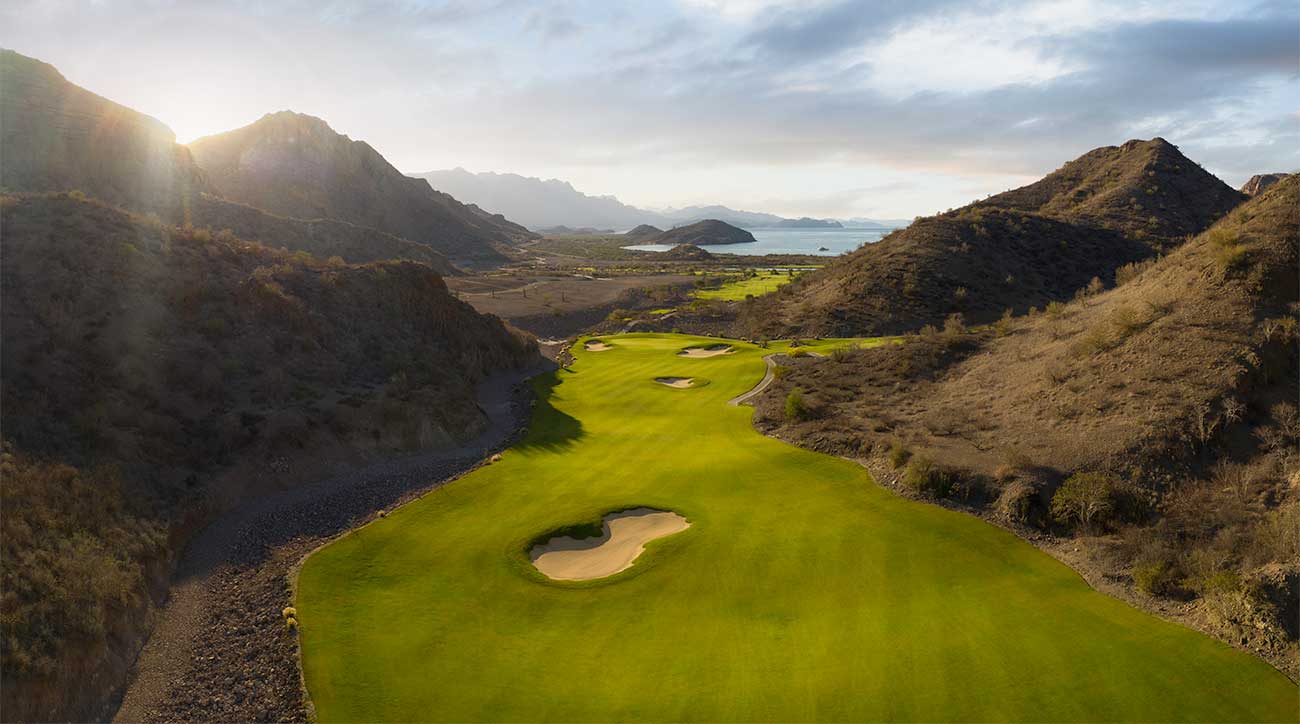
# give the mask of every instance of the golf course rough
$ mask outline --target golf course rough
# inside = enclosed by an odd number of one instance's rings
[[[484,467],[322,548],[303,563],[296,598],[306,682],[320,721],[1297,721],[1297,687],[1254,657],[1094,591],[1074,572],[1016,537],[970,516],[903,499],[875,485],[858,465],[760,436],[750,425],[751,408],[725,405],[764,376],[763,355],[778,351],[732,341],[734,353],[700,360],[676,356],[683,347],[716,344],[708,338],[648,334],[609,337],[618,354],[590,353],[575,343],[573,366],[533,380],[539,399],[527,436],[497,463]],[[531,566],[526,551],[538,536],[633,505],[676,511],[691,522],[688,530],[650,542],[630,569],[597,581],[552,582]],[[704,373],[712,384],[689,393],[630,381]]]

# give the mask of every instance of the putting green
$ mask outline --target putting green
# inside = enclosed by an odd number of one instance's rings
[[[902,499],[875,485],[858,465],[761,436],[750,427],[751,409],[724,404],[764,376],[763,350],[738,342],[735,353],[704,359],[680,358],[678,350],[716,341],[670,334],[609,337],[611,350],[594,354],[574,345],[575,365],[534,381],[540,398],[527,438],[494,463],[324,547],[305,561],[297,595],[306,681],[321,721],[811,721],[816,720],[1297,721],[1297,688],[1260,660],[1093,591],[1071,570],[1012,535],[969,516]],[[605,512],[640,506],[680,512],[691,527],[651,542],[629,570],[598,581],[552,582],[530,565],[526,551],[537,537],[572,525],[596,523]],[[658,376],[707,377],[709,385],[676,391],[652,381]]]

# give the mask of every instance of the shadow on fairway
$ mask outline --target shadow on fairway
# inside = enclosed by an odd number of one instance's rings
[[[578,419],[558,410],[550,404],[550,399],[555,388],[562,383],[561,375],[577,374],[567,369],[561,369],[535,378],[532,383],[536,398],[532,419],[529,425],[529,433],[514,447],[518,449],[540,449],[550,451],[557,451],[571,447],[575,442],[585,434],[581,423]]]

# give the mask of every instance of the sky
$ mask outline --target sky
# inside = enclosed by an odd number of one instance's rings
[[[339,132],[368,142],[398,168],[409,173],[454,167],[564,179],[585,193],[617,195],[623,202],[652,208],[712,203],[791,216],[904,218],[941,211],[1032,181],[1092,148],[1160,135],[1234,187],[1256,173],[1300,169],[1300,3],[1139,0],[683,0],[658,2],[479,0],[300,1],[138,0],[8,0],[0,5],[0,45],[54,64],[70,81],[162,120],[184,141],[253,123],[265,113],[289,109],[321,117]]]

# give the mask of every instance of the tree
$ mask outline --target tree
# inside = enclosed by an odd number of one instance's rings
[[[1051,511],[1054,518],[1063,523],[1077,523],[1086,531],[1092,531],[1094,525],[1103,524],[1114,509],[1114,495],[1117,487],[1117,480],[1103,473],[1081,472],[1073,475],[1064,482],[1052,498]]]

